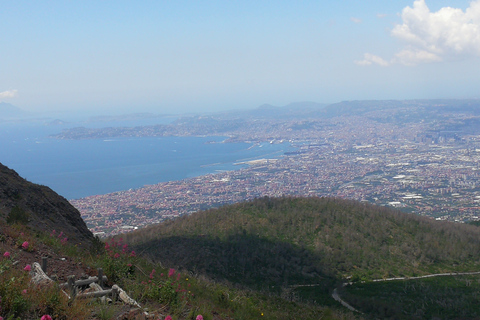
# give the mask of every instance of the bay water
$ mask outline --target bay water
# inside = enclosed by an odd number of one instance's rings
[[[47,186],[68,199],[76,199],[93,195],[138,188],[146,185],[175,180],[180,180],[196,176],[227,170],[233,170],[241,168],[235,163],[264,158],[278,158],[293,148],[287,143],[279,144],[223,143],[224,137],[158,137],[70,140],[60,140],[49,137],[72,124],[48,126],[41,122],[28,123],[1,123],[0,128],[0,162],[17,172],[21,176],[29,181]]]

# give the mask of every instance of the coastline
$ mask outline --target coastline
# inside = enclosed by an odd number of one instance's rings
[[[138,188],[148,185],[164,182],[181,180],[204,175],[240,169],[235,163],[270,157],[278,158],[293,148],[289,145],[270,145],[259,149],[256,144],[246,142],[238,143],[227,142],[228,137],[222,136],[145,137],[73,140],[54,139],[49,136],[51,132],[59,129],[41,126],[30,126],[28,131],[20,135],[23,126],[15,126],[16,131],[7,136],[3,135],[0,146],[4,150],[11,150],[8,154],[2,155],[1,162],[14,170],[31,182],[48,186],[69,200]],[[249,165],[244,163],[239,167]],[[274,156],[267,155],[275,152]]]

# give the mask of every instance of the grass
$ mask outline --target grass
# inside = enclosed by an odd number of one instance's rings
[[[13,260],[6,258],[1,260],[0,265],[0,295],[1,299],[0,306],[0,314],[6,319],[22,319],[27,318],[36,319],[46,314],[50,315],[55,319],[87,319],[90,315],[85,301],[79,300],[70,301],[59,289],[55,284],[34,286],[30,282],[30,277],[27,271],[14,269],[12,268]]]
[[[47,314],[54,319],[115,319],[126,309],[123,304],[102,305],[96,300],[80,299],[70,300],[59,288],[57,284],[32,286],[29,273],[23,270],[23,266],[15,265],[15,256],[22,250],[29,250],[34,253],[45,244],[54,251],[93,269],[102,268],[109,279],[108,285],[116,284],[126,291],[128,295],[140,303],[150,314],[154,314],[156,319],[164,319],[168,314],[174,319],[195,319],[200,313],[205,320],[224,319],[286,319],[300,317],[304,319],[356,319],[353,314],[335,308],[289,300],[276,295],[268,295],[252,290],[242,290],[223,283],[217,283],[205,277],[183,272],[148,261],[134,253],[120,240],[110,240],[99,247],[98,242],[95,251],[85,252],[67,242],[61,232],[46,234],[38,234],[21,225],[0,225],[1,235],[0,242],[8,236],[16,239],[15,245],[9,250],[9,257],[3,257],[4,251],[0,251],[0,317],[7,319],[38,319]],[[28,241],[28,247],[22,248],[23,243]],[[5,243],[0,248],[6,248]]]

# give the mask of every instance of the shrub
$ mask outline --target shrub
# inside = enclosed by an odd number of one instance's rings
[[[127,244],[123,244],[121,239],[118,241],[112,238],[110,242],[105,243],[105,253],[101,256],[102,258],[100,262],[105,274],[109,280],[114,283],[124,280],[126,278],[133,278],[135,269],[134,264],[136,260],[136,255],[134,251],[128,251],[128,247]]]
[[[15,206],[16,207],[13,207],[8,215],[6,220],[8,224],[16,224],[14,223],[23,224],[27,224],[29,220],[29,214],[19,207]]]
[[[24,311],[29,309],[30,305],[28,300],[27,300],[23,290],[28,287],[28,273],[24,272],[20,274],[18,270],[10,270],[10,272],[4,272],[0,274],[0,298],[1,296],[0,306],[2,313],[8,317],[18,317]]]

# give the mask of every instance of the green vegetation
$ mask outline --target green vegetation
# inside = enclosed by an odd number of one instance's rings
[[[480,227],[480,221],[469,221],[468,224],[473,225],[479,227]]]
[[[6,319],[38,319],[47,313],[55,319],[88,319],[91,313],[91,309],[85,301],[80,300],[70,301],[55,283],[38,285],[32,285],[29,272],[31,265],[20,264],[18,259],[21,251],[32,253],[36,251],[35,247],[41,244],[40,235],[31,233],[25,227],[16,225],[8,227],[4,225],[0,224],[0,229],[2,233],[3,239],[1,248],[5,248],[4,242],[7,237],[15,236],[18,239],[22,238],[29,240],[23,242],[22,245],[17,245],[9,251],[0,250],[0,316]]]
[[[29,220],[29,216],[27,212],[26,212],[18,206],[14,206],[11,210],[6,219],[7,223],[12,224],[16,223],[23,224],[27,224]]]
[[[342,293],[342,298],[346,300],[357,309],[376,318],[415,319],[471,319],[480,317],[480,312],[478,305],[480,290],[480,275],[469,275],[467,276],[435,277],[422,279],[359,283],[345,287]]]
[[[125,241],[150,257],[171,265],[178,266],[216,278],[244,284],[257,290],[259,286],[266,288],[315,283],[333,278],[341,280],[349,277],[360,280],[400,276],[411,276],[450,271],[475,271],[480,268],[480,229],[473,226],[434,220],[364,203],[330,198],[286,198],[266,198],[205,211],[125,235]]]
[[[27,318],[37,319],[46,313],[57,319],[114,319],[125,317],[126,307],[119,303],[104,305],[94,300],[69,300],[57,285],[31,286],[28,272],[24,269],[25,257],[37,258],[48,249],[51,255],[66,257],[71,261],[72,273],[79,264],[91,273],[101,267],[109,279],[107,285],[117,284],[157,318],[163,319],[169,314],[175,319],[195,319],[199,313],[206,319],[345,319],[380,318],[405,319],[447,319],[458,317],[469,319],[480,316],[477,307],[480,279],[479,275],[441,277],[413,280],[374,282],[370,280],[398,276],[413,276],[444,272],[479,271],[480,249],[480,229],[476,226],[441,222],[363,203],[330,198],[286,198],[266,198],[205,211],[100,242],[97,238],[87,252],[80,244],[71,244],[61,231],[46,233],[34,232],[30,227],[17,223],[9,224],[0,222],[0,315],[6,319]],[[331,296],[335,287],[343,299],[362,312],[364,316],[343,309]],[[345,281],[353,282],[349,286],[341,287]]]
[[[46,313],[56,319],[116,319],[128,317],[129,308],[118,302],[111,305],[104,305],[93,299],[80,299],[70,300],[59,288],[58,284],[65,282],[65,278],[54,284],[33,286],[30,282],[29,272],[25,268],[26,257],[36,257],[37,261],[44,250],[49,250],[51,255],[57,257],[66,257],[71,263],[72,272],[81,264],[91,273],[98,268],[102,268],[109,279],[107,285],[117,284],[144,307],[156,319],[163,319],[169,314],[174,319],[195,319],[198,314],[202,314],[204,319],[286,319],[299,316],[303,319],[357,319],[352,313],[339,310],[338,305],[334,308],[297,302],[277,296],[266,295],[257,291],[240,289],[226,284],[220,284],[205,277],[179,271],[173,268],[150,262],[136,254],[131,248],[120,239],[111,239],[101,246],[95,246],[96,250],[84,251],[81,247],[68,243],[62,232],[38,233],[26,226],[17,224],[10,225],[0,222],[0,313],[4,319],[38,319]]]
[[[358,302],[359,308],[370,316],[402,318],[405,313],[401,311],[404,307],[410,311],[405,318],[428,314],[434,316],[443,309],[432,311],[416,305],[415,293],[405,295],[405,299],[397,299],[396,288],[388,289],[391,282],[369,284],[369,280],[403,276],[408,277],[447,272],[479,271],[480,267],[480,229],[474,226],[434,220],[364,203],[330,198],[303,198],[286,197],[277,199],[265,198],[201,212],[139,231],[123,235],[125,241],[154,261],[181,268],[193,273],[206,276],[226,285],[233,285],[275,296],[288,301],[301,301],[311,306],[317,305],[330,306],[336,305],[331,296],[332,290],[348,280],[356,284],[349,288],[344,300]],[[464,291],[464,295],[456,294],[464,287],[455,288],[454,282],[447,282],[446,278],[434,278],[421,283],[431,283],[431,291],[439,293],[441,288],[455,294],[451,302],[445,306],[452,315],[458,307],[477,298],[474,290]],[[372,297],[363,291],[352,288],[371,286],[384,286],[382,298]],[[476,316],[471,307],[465,309],[464,318]],[[363,286],[360,281],[368,281]],[[427,293],[418,291],[419,295]]]

